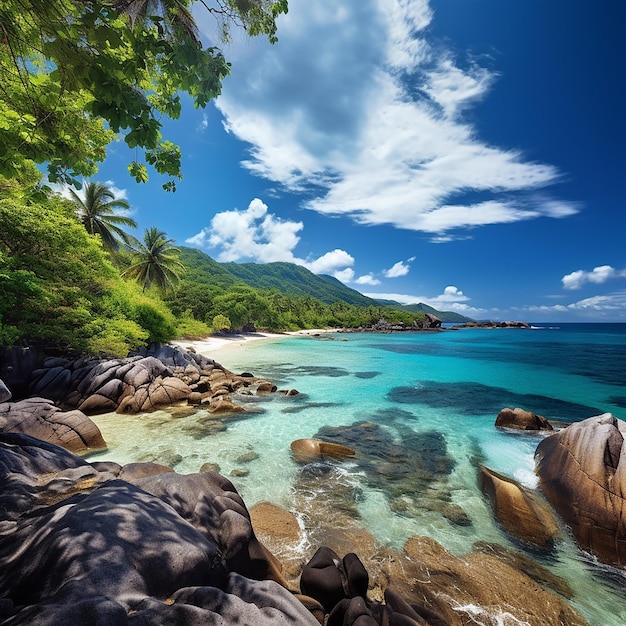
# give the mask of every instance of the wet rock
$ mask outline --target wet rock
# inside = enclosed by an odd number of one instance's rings
[[[2,379],[0,379],[0,403],[9,401],[11,399],[12,395],[11,391],[7,387]]]
[[[488,497],[494,512],[494,516],[507,532],[522,541],[540,548],[547,549],[552,548],[554,544],[562,536],[556,519],[547,504],[541,500],[538,496],[522,486],[514,480],[482,466],[479,470],[479,482],[481,489]]]
[[[294,460],[299,463],[309,463],[315,461],[320,461],[326,459],[337,459],[339,460],[354,456],[356,452],[352,448],[335,443],[323,441],[318,439],[307,438],[293,441],[290,446]]]
[[[259,454],[258,453],[253,451],[249,451],[249,452],[243,454],[236,458],[236,462],[241,463],[248,463],[259,458]]]
[[[450,626],[464,626],[471,623],[523,623],[532,626],[588,626],[586,621],[564,600],[549,589],[543,587],[541,581],[514,567],[495,552],[488,554],[482,551],[475,551],[461,557],[450,554],[438,542],[426,537],[413,537],[406,542],[403,553],[389,559],[385,565],[388,586],[431,624]]]
[[[495,424],[496,427],[511,428],[521,430],[553,430],[552,426],[545,417],[520,408],[505,408],[500,411],[497,417]]]
[[[212,472],[219,473],[220,471],[220,467],[218,463],[214,463],[208,462],[203,464],[200,468],[200,473],[207,472]]]
[[[106,444],[99,429],[93,421],[80,411],[76,410],[66,412],[55,406],[51,400],[36,397],[14,402],[0,403],[0,432],[17,432],[27,434],[42,440],[62,446],[67,449],[79,453],[106,448]]]
[[[260,502],[250,508],[250,516],[253,528],[257,534],[266,535],[291,543],[297,543],[301,538],[301,533],[298,521],[294,514],[271,503],[267,502]]]
[[[619,566],[626,566],[626,453],[624,443],[626,423],[606,413],[571,425],[541,441],[535,453],[536,469],[542,490],[548,500],[571,529],[580,547],[593,553],[603,562]]]
[[[230,473],[231,476],[240,478],[248,476],[250,474],[250,470],[241,468],[234,468]]]

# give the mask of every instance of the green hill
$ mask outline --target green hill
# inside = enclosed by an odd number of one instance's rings
[[[250,286],[261,289],[275,290],[287,295],[300,296],[311,296],[327,304],[332,304],[336,302],[344,302],[357,306],[372,306],[378,303],[359,292],[346,286],[338,280],[328,275],[317,275],[305,268],[295,264],[283,262],[274,262],[265,264],[249,263],[226,263],[222,266]]]
[[[317,275],[299,265],[283,262],[276,262],[264,264],[252,263],[219,263],[203,252],[195,248],[181,247],[180,259],[187,268],[184,278],[186,285],[186,291],[192,290],[193,297],[202,299],[207,296],[207,292],[215,293],[226,290],[235,285],[246,285],[256,289],[277,291],[282,294],[295,297],[310,296],[328,305],[341,302],[360,307],[381,306],[390,306],[402,311],[413,312],[429,312],[446,322],[465,322],[471,319],[453,312],[442,312],[422,303],[413,305],[402,305],[395,301],[372,299],[345,285],[338,280],[328,275]]]
[[[412,312],[419,312],[430,313],[436,316],[445,323],[462,323],[470,321],[475,321],[471,318],[467,317],[455,312],[449,311],[440,311],[426,304],[422,303],[407,305],[403,305],[395,301],[389,300],[375,300],[380,304],[386,306],[392,306],[401,310]]]

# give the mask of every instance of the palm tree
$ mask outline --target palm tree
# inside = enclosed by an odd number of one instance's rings
[[[153,285],[164,291],[173,286],[179,279],[185,268],[178,258],[180,250],[171,245],[174,240],[167,237],[166,233],[159,230],[155,227],[151,227],[144,232],[143,244],[137,240],[131,248],[134,259],[129,267],[122,274],[137,280],[143,285],[143,291]]]
[[[113,191],[104,184],[99,182],[90,182],[85,185],[84,199],[70,188],[72,199],[77,207],[77,213],[87,231],[93,235],[99,235],[105,248],[112,250],[118,250],[121,244],[130,245],[134,238],[123,230],[119,225],[136,228],[137,224],[132,218],[115,213],[118,209],[127,210],[131,207],[126,200],[116,199]]]

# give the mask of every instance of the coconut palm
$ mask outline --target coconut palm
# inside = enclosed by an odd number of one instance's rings
[[[174,240],[167,237],[166,233],[154,227],[145,230],[143,242],[137,241],[130,247],[134,258],[130,266],[122,274],[137,280],[142,283],[143,291],[153,285],[164,291],[173,286],[179,279],[185,268],[178,258],[180,250],[171,244]]]
[[[120,215],[115,212],[120,209],[127,210],[131,207],[126,200],[116,199],[113,191],[104,184],[99,182],[88,182],[84,188],[84,198],[78,195],[74,190],[70,188],[71,197],[77,207],[77,213],[87,231],[93,235],[99,235],[105,248],[112,250],[118,250],[121,244],[130,245],[134,238],[123,230],[119,225],[136,228],[137,224],[133,219],[125,215]]]

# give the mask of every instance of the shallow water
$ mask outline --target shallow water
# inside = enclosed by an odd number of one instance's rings
[[[219,463],[221,473],[230,477],[249,507],[263,499],[290,509],[301,468],[291,459],[290,442],[302,437],[337,437],[364,452],[359,458],[341,465],[341,479],[348,485],[362,524],[384,543],[399,549],[411,534],[429,535],[457,555],[469,552],[476,540],[494,542],[517,549],[492,520],[491,511],[477,486],[478,462],[536,488],[533,454],[541,435],[513,434],[495,429],[494,422],[500,408],[520,406],[555,420],[573,422],[605,411],[626,419],[626,325],[565,325],[550,329],[468,329],[438,333],[392,334],[343,334],[261,340],[211,355],[233,372],[248,371],[274,381],[282,389],[299,389],[299,395],[248,398],[246,415],[216,420],[204,410],[179,418],[167,411],[135,416],[104,415],[96,418],[110,449],[90,459],[123,462],[151,459],[171,466],[181,473],[198,472],[204,463]],[[626,625],[623,572],[597,565],[578,550],[566,535],[555,553],[538,561],[566,579],[576,592],[572,604],[595,626]]]

